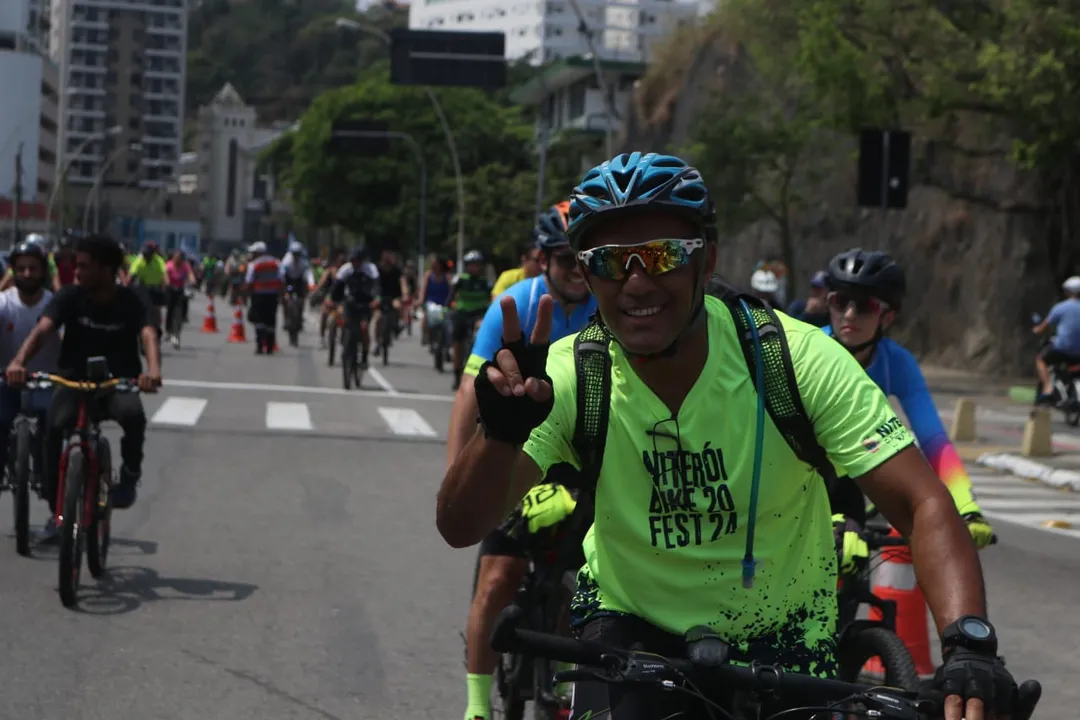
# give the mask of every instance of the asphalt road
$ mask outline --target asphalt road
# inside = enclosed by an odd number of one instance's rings
[[[166,351],[164,391],[143,398],[151,420],[138,505],[115,515],[110,577],[98,585],[85,574],[80,612],[66,611],[58,601],[55,554],[40,548],[31,560],[16,556],[10,536],[10,500],[0,498],[0,718],[87,720],[143,719],[324,720],[397,717],[460,718],[464,696],[461,640],[474,552],[449,550],[434,529],[434,493],[443,472],[444,442],[450,407],[450,378],[436,374],[415,337],[394,346],[389,367],[376,367],[364,390],[347,392],[308,331],[299,349],[285,348],[278,357],[253,357],[253,345],[227,344],[228,319],[219,317],[221,334],[199,335],[195,312],[182,349]],[[1001,542],[983,554],[993,618],[1013,673],[1042,680],[1046,691],[1038,718],[1072,720],[1080,703],[1077,602],[1080,598],[1080,539],[1002,520],[996,525]],[[1006,500],[1025,489],[1020,481],[988,476],[976,484]],[[33,521],[44,521],[43,506],[37,506]]]

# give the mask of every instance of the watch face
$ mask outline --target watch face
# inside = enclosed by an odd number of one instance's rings
[[[962,632],[970,637],[980,640],[987,639],[991,636],[991,628],[985,621],[973,617],[969,617],[964,620],[961,625]]]

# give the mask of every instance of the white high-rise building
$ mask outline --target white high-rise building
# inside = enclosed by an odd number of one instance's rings
[[[579,31],[581,21],[571,0],[416,0],[409,5],[409,27],[415,29],[491,31],[504,31],[506,38],[506,56],[508,60],[527,58],[535,65],[588,54],[591,50],[585,35]],[[665,35],[679,23],[691,21],[698,15],[701,0],[575,0],[592,35],[597,55],[605,61],[649,63],[653,43]]]
[[[68,180],[72,185],[90,185],[105,168],[104,185],[115,187],[164,187],[178,174],[182,139],[186,56],[187,6],[186,0],[52,0],[52,25],[51,50],[61,69],[63,161],[71,163]]]
[[[45,201],[52,187],[57,146],[57,69],[46,53],[49,31],[49,0],[0,0],[0,87],[5,92],[0,107],[0,220],[5,228],[12,215],[14,198],[18,196],[23,203],[19,212],[23,230],[43,228]]]

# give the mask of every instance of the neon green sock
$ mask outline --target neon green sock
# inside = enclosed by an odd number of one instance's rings
[[[488,720],[491,714],[490,703],[491,690],[493,682],[493,674],[479,674],[467,673],[467,705],[464,720],[474,720],[478,718],[482,720]]]

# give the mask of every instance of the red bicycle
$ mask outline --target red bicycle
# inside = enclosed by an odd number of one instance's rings
[[[110,445],[99,429],[101,418],[95,401],[102,392],[139,392],[136,379],[109,378],[97,381],[72,381],[60,376],[44,373],[35,373],[29,376],[35,387],[44,389],[50,383],[79,392],[75,425],[64,442],[59,463],[56,506],[59,512],[55,523],[60,530],[59,589],[63,606],[70,608],[76,606],[84,551],[91,575],[96,579],[105,573],[110,539],[111,504],[109,500],[113,479]],[[108,377],[103,358],[92,358],[87,362],[90,377]]]

